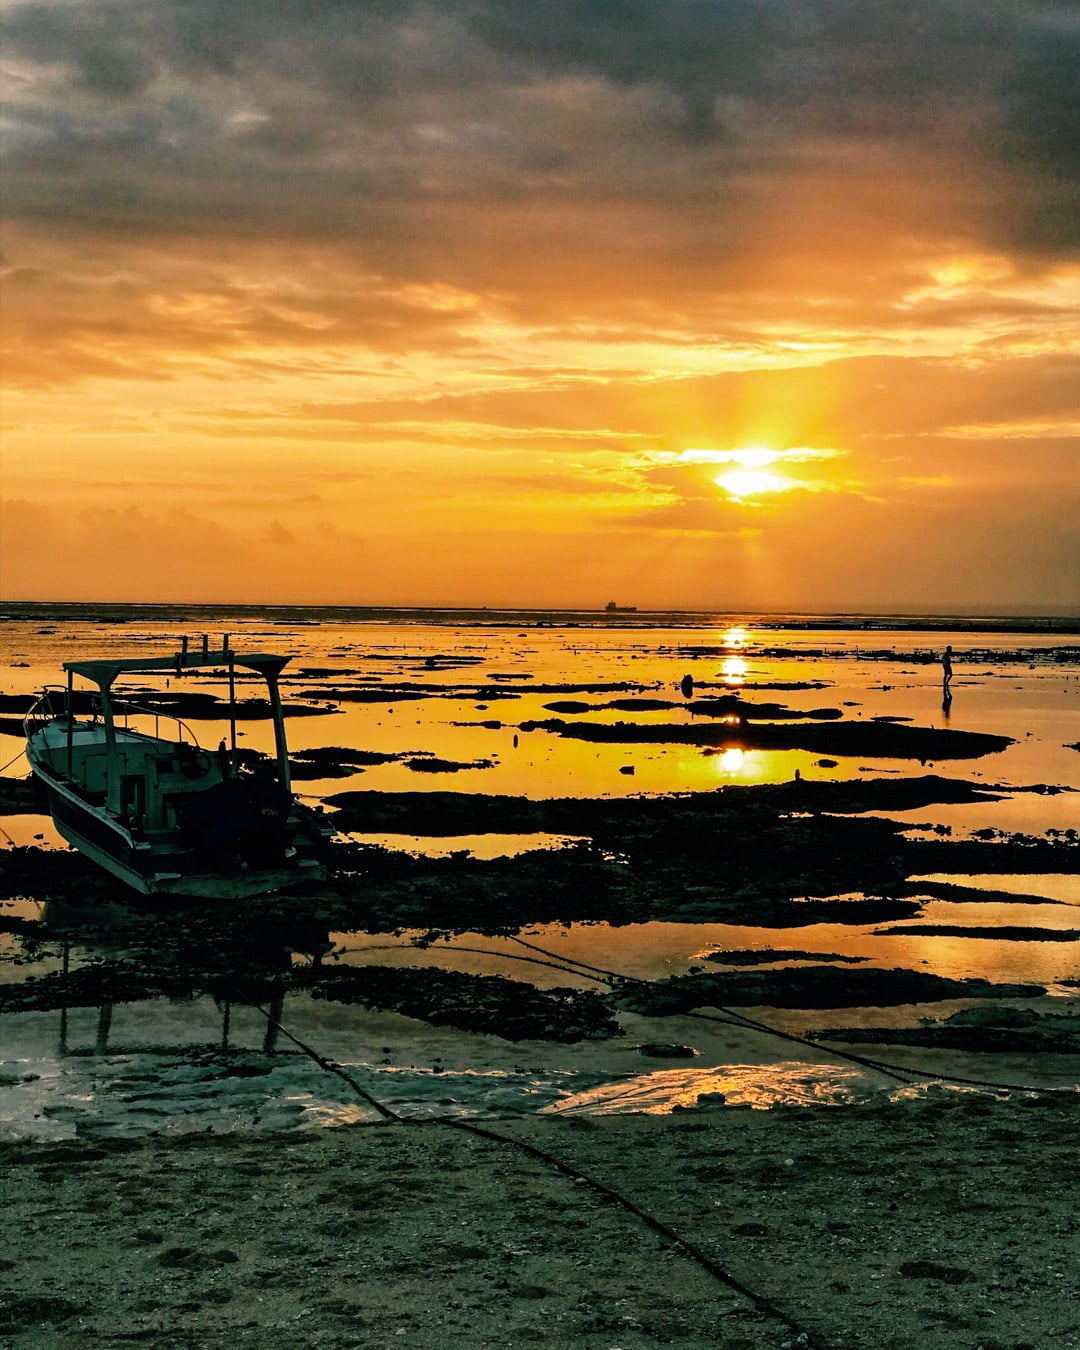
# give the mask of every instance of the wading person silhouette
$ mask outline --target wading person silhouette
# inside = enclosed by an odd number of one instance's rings
[[[947,699],[950,697],[950,687],[953,676],[952,659],[952,650],[951,645],[947,645],[941,658],[941,662],[943,671],[943,692]]]

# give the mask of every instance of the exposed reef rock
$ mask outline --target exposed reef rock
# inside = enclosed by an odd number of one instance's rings
[[[700,1007],[745,1007],[822,1008],[884,1006],[940,1001],[963,998],[1035,997],[1045,992],[1039,984],[994,984],[981,979],[954,980],[924,972],[901,969],[836,970],[829,967],[788,968],[774,972],[713,972],[676,977],[649,984],[628,985],[615,999],[617,1007],[651,1016],[684,1013]]]
[[[940,936],[1005,941],[1080,942],[1080,930],[1053,929],[999,925],[991,927],[977,927],[942,924],[919,924],[915,923],[875,930],[875,936],[908,935]]]
[[[701,959],[722,965],[741,966],[776,964],[795,961],[807,963],[832,964],[862,964],[869,961],[870,957],[767,948],[766,949],[718,950],[705,953]]]
[[[910,759],[921,761],[977,758],[1004,750],[1013,742],[1010,738],[980,733],[915,727],[896,723],[868,722],[838,722],[825,726],[795,722],[781,726],[741,720],[737,729],[730,726],[717,727],[692,724],[600,723],[572,722],[556,719],[522,721],[519,729],[524,732],[543,731],[550,734],[597,743],[634,744],[680,744],[706,747],[737,742],[743,748],[771,750],[803,750],[817,754]],[[822,714],[832,716],[831,710],[821,710]]]
[[[311,971],[300,977],[300,985],[319,998],[397,1012],[439,1025],[496,1035],[510,1041],[533,1039],[565,1043],[623,1035],[611,1008],[595,993],[564,988],[540,990],[531,985],[499,976],[469,975],[434,967],[406,968],[363,966]]]
[[[850,1044],[904,1045],[986,1052],[1080,1054],[1080,1014],[1047,1014],[1024,1008],[987,1005],[960,1010],[942,1021],[925,1022],[915,1027],[843,1027],[819,1030],[812,1033],[815,1039]]]

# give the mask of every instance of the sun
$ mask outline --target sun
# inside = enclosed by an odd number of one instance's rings
[[[753,445],[740,448],[726,453],[725,462],[739,466],[717,476],[715,481],[735,502],[789,489],[794,484],[782,475],[767,470],[767,466],[783,460],[783,453],[764,446]]]
[[[799,486],[796,482],[773,470],[769,466],[782,464],[795,454],[791,451],[781,451],[759,445],[748,445],[733,450],[688,449],[678,457],[683,462],[706,465],[728,466],[712,480],[728,494],[729,499],[739,503],[768,494],[786,491]]]
[[[779,475],[758,469],[742,468],[720,475],[714,480],[717,485],[726,491],[733,500],[740,501],[770,493],[784,491],[794,486],[791,482]]]
[[[845,452],[839,449],[801,445],[778,449],[762,444],[749,444],[727,449],[699,447],[684,449],[674,457],[674,463],[691,469],[694,482],[699,486],[710,481],[725,494],[727,501],[753,509],[761,504],[760,499],[779,494],[799,494],[841,490],[853,485],[820,474],[818,465],[841,457]],[[800,470],[803,465],[814,465],[807,476]],[[660,462],[672,462],[669,455]]]

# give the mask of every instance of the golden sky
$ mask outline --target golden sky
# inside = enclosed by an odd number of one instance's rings
[[[9,599],[599,607],[611,598],[642,608],[1080,613],[1080,5],[1049,0],[527,0],[3,0],[2,595]]]

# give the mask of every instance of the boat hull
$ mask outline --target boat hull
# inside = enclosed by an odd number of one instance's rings
[[[225,871],[207,867],[197,850],[185,850],[133,839],[132,834],[102,810],[93,807],[31,760],[34,771],[46,790],[51,815],[58,832],[73,848],[139,893],[230,899],[238,899],[274,892],[325,876],[325,869],[312,846],[298,847],[295,856],[274,867],[241,866]]]

